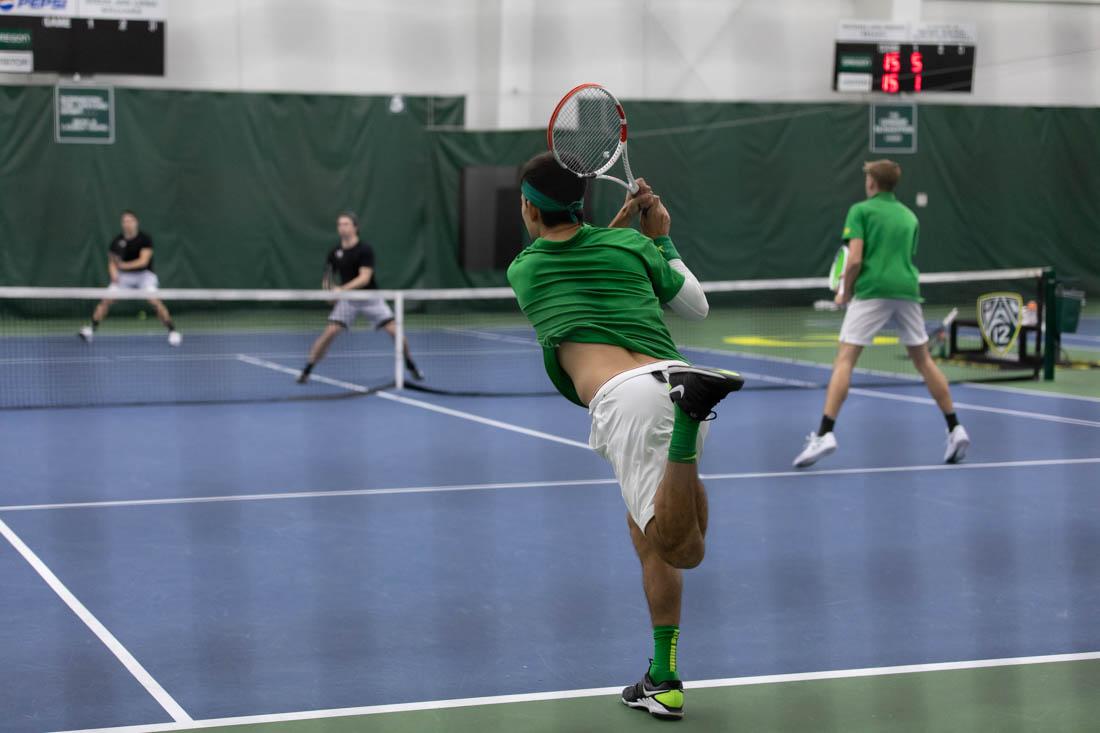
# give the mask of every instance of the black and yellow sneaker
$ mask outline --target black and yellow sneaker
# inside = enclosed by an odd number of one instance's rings
[[[701,421],[712,420],[715,414],[713,408],[729,394],[742,389],[745,380],[738,374],[732,371],[692,366],[671,366],[665,372],[665,379],[669,385],[669,396],[673,403],[677,405],[693,420]]]
[[[652,682],[648,670],[641,681],[624,689],[621,698],[623,703],[630,708],[645,710],[658,719],[677,720],[682,719],[684,702],[683,685],[680,680],[668,680],[658,685]]]

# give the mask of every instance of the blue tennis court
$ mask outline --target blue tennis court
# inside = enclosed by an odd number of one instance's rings
[[[423,715],[465,710],[443,701],[476,701],[488,710],[519,710],[566,690],[591,703],[608,731],[654,722],[597,695],[635,680],[647,657],[648,620],[619,492],[607,465],[587,449],[587,413],[557,397],[471,398],[385,390],[351,399],[28,410],[0,412],[0,519],[7,541],[0,546],[4,663],[0,696],[3,732],[109,729],[188,730],[217,723],[262,726],[356,723],[356,730],[424,730]],[[684,724],[693,730],[731,712],[726,694],[751,678],[803,679],[819,673],[928,665],[926,674],[948,674],[952,662],[994,668],[1004,660],[1071,665],[1100,657],[1100,633],[1093,613],[1100,599],[1100,507],[1095,498],[1100,452],[1100,400],[1033,393],[1017,388],[956,385],[953,392],[975,444],[964,465],[942,466],[942,420],[921,388],[905,385],[854,389],[838,427],[838,455],[807,472],[794,472],[789,464],[820,410],[821,389],[745,390],[722,405],[702,462],[712,506],[707,559],[686,577],[681,666],[687,680],[705,681]],[[819,366],[712,352],[690,355],[754,376],[820,382]],[[233,364],[246,381],[294,386],[291,352],[271,343]],[[350,358],[334,358],[317,369],[317,390],[356,392]],[[504,729],[511,714],[529,729],[554,730],[554,714],[503,712],[488,725]],[[378,345],[373,335],[347,341],[348,354]],[[441,729],[462,729],[463,722],[432,718]]]
[[[692,733],[1082,733],[1100,732],[1100,137],[1100,0],[735,0],[465,0],[0,0],[0,733],[630,733],[671,725]]]

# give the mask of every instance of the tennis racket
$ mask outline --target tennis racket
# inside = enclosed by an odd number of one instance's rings
[[[322,285],[323,289],[332,290],[340,284],[339,279],[339,271],[337,267],[329,262],[327,260],[323,274]]]
[[[334,291],[339,284],[339,273],[336,267],[326,262],[325,268],[322,281],[322,289],[327,290]],[[338,301],[334,296],[333,300],[325,301],[330,305],[335,305]]]
[[[849,250],[848,245],[842,245],[839,249],[835,257],[830,271],[829,280],[829,289],[843,295],[844,283],[844,276],[847,265]]]
[[[595,178],[612,181],[624,187],[632,194],[639,191],[629,164],[627,149],[627,122],[623,107],[609,91],[599,84],[587,83],[573,88],[559,101],[550,119],[547,131],[547,144],[561,166],[583,178]],[[626,180],[605,174],[622,157]]]

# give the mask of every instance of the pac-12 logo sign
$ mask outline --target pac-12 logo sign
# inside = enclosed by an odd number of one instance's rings
[[[985,294],[979,297],[977,302],[978,320],[982,335],[991,350],[998,356],[1006,356],[1014,344],[1020,331],[1023,308],[1023,299],[1020,294],[1001,292]]]

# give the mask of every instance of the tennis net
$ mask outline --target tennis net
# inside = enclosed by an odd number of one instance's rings
[[[75,288],[0,288],[0,409],[335,399],[370,394],[382,389],[405,388],[452,395],[535,396],[556,394],[545,375],[541,349],[508,288],[345,292],[273,290],[159,290],[155,296],[168,305],[183,342],[172,347],[146,292]],[[826,278],[705,282],[712,312],[704,322],[689,322],[669,313],[666,319],[675,341],[691,362],[738,370],[748,378],[746,388],[819,388],[827,384],[843,312],[832,308]],[[933,353],[951,382],[1035,378],[1042,363],[1044,270],[1035,269],[921,275],[924,310]],[[296,380],[315,340],[325,328],[335,301],[357,306],[381,296],[393,309],[395,330],[407,343],[424,379],[417,380],[407,368],[397,340],[363,319],[336,339],[305,385]],[[919,385],[921,380],[889,327],[865,350],[853,379],[854,386]],[[1017,313],[1016,323],[996,323],[997,339],[982,335],[979,299],[1002,297],[1000,315]],[[77,336],[104,297],[116,302],[89,342]]]

